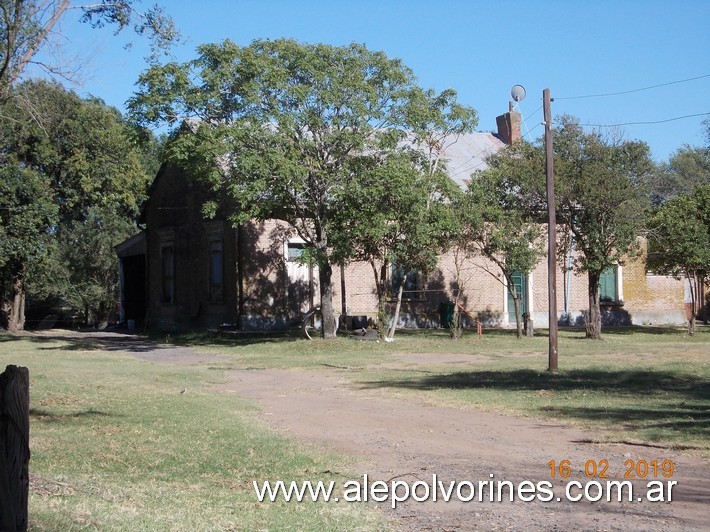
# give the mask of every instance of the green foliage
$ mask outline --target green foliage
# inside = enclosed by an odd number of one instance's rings
[[[9,162],[34,169],[49,178],[63,219],[80,220],[85,218],[89,207],[96,205],[116,207],[127,214],[136,214],[140,202],[144,198],[148,180],[143,167],[137,139],[116,110],[107,106],[100,100],[85,100],[55,83],[43,81],[21,83],[13,93],[13,98],[6,106],[9,117],[4,124],[10,132],[6,151]]]
[[[138,124],[176,125],[167,153],[171,161],[188,169],[191,175],[206,179],[236,202],[232,218],[237,224],[253,219],[280,218],[290,223],[307,244],[309,256],[317,262],[321,273],[352,259],[397,254],[399,259],[410,254],[395,250],[403,245],[402,228],[416,225],[402,219],[417,200],[428,206],[436,190],[432,180],[420,192],[421,174],[430,179],[438,172],[432,152],[445,136],[475,126],[475,110],[456,104],[453,90],[437,95],[416,88],[412,72],[398,61],[354,43],[345,47],[302,44],[284,38],[274,41],[256,41],[244,48],[229,41],[199,46],[199,58],[183,64],[174,63],[150,69],[140,77],[140,90],[129,103]],[[320,283],[324,317],[329,311],[329,278]],[[402,147],[407,130],[415,133],[408,150]],[[416,209],[411,209],[414,219],[422,214]],[[215,213],[215,205],[208,205],[206,211]],[[197,120],[185,123],[179,121],[188,118]]]
[[[655,170],[646,144],[638,141],[621,141],[605,138],[596,132],[585,133],[574,117],[565,116],[560,119],[553,136],[556,212],[559,233],[564,244],[570,234],[578,252],[573,258],[573,268],[579,273],[587,273],[589,278],[590,314],[588,335],[595,338],[600,338],[601,318],[598,287],[599,277],[604,270],[640,253],[638,238],[644,229],[649,206],[648,196],[644,187]],[[539,220],[544,219],[546,211],[545,162],[544,145],[539,142],[535,144],[522,143],[518,146],[504,150],[492,158],[490,163],[499,178],[495,189],[506,209],[518,210]]]
[[[95,2],[84,4],[67,0],[49,2],[34,0],[0,0],[0,97],[7,97],[9,88],[19,80],[27,67],[33,63],[36,55],[43,49],[57,46],[55,38],[60,32],[61,23],[71,13],[76,10],[84,12],[81,21],[94,27],[113,26],[116,34],[130,26],[137,35],[147,35],[151,45],[150,61],[156,59],[161,53],[166,52],[179,37],[172,20],[165,14],[164,10],[156,5],[143,12],[135,8],[137,2],[133,0],[122,0]],[[54,56],[55,61],[45,60],[36,63],[41,68],[51,74],[66,78],[72,76],[76,70],[76,66],[59,63]]]
[[[11,91],[12,97],[3,103],[0,136],[3,173],[13,178],[8,180],[3,191],[4,201],[12,218],[4,219],[0,235],[12,234],[19,253],[15,255],[14,266],[2,269],[2,283],[10,287],[19,274],[27,283],[27,287],[37,296],[57,296],[76,304],[80,310],[91,309],[93,315],[103,317],[112,306],[108,301],[116,299],[116,258],[113,249],[135,226],[132,222],[145,195],[150,177],[145,171],[155,144],[141,142],[147,134],[126,125],[117,111],[94,99],[84,100],[55,83],[37,81],[21,83]],[[9,296],[6,289],[2,300],[7,301]],[[20,222],[25,229],[18,234]]]
[[[5,164],[0,167],[0,293],[3,303],[9,297],[12,283],[16,279],[23,279],[27,273],[27,267],[30,262],[45,263],[53,248],[54,242],[52,230],[57,219],[57,208],[53,201],[53,195],[45,176],[30,169]]]
[[[439,255],[448,245],[452,228],[451,210],[446,205],[461,193],[460,189],[448,178],[443,153],[446,147],[456,141],[460,134],[472,131],[476,123],[476,110],[456,103],[456,92],[448,89],[439,95],[415,87],[409,92],[402,112],[403,124],[408,137],[399,150],[389,155],[382,164],[371,172],[363,174],[350,188],[347,204],[350,212],[340,220],[341,225],[335,233],[338,243],[336,249],[355,250],[354,258],[372,263],[379,302],[379,329],[384,335],[386,299],[390,296],[390,266],[395,265],[402,273],[413,272],[425,274],[434,267]]]
[[[61,227],[57,239],[57,252],[53,260],[39,278],[38,283],[33,289],[34,295],[59,296],[71,307],[81,312],[85,320],[95,319],[100,321],[108,318],[115,309],[115,305],[118,300],[118,268],[114,247],[137,231],[132,220],[109,208],[91,207],[85,220],[79,221],[70,221]]]
[[[561,127],[555,133],[555,161],[557,212],[557,221],[572,233],[577,248],[583,253],[574,259],[574,266],[578,272],[600,272],[639,253],[638,238],[644,227],[649,205],[642,185],[654,169],[647,144],[637,141],[616,142],[605,139],[597,133],[584,133],[574,119],[565,116]]]
[[[656,272],[672,275],[680,278],[689,275],[707,275],[710,271],[710,185],[698,186],[693,193],[688,195],[681,194],[665,202],[654,214],[650,222],[650,248],[648,258],[648,266]]]
[[[495,265],[495,269],[486,271],[505,284],[514,301],[518,336],[521,336],[521,315],[518,302],[523,295],[517,292],[512,277],[515,272],[527,273],[533,270],[545,253],[543,234],[543,228],[530,210],[519,207],[509,199],[510,192],[511,162],[525,161],[516,154],[513,159],[509,153],[503,153],[490,160],[491,168],[487,171],[474,175],[467,192],[460,205],[454,205],[460,225],[456,245],[471,254],[481,256]],[[516,145],[509,148],[513,154],[529,149],[529,145]],[[517,178],[523,174],[518,172]]]
[[[654,203],[659,204],[680,194],[691,194],[696,187],[710,183],[710,146],[700,147],[683,146],[673,155],[668,162],[661,165],[658,171],[652,178],[649,184],[651,196]]]

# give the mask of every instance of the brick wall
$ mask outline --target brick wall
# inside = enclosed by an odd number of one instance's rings
[[[204,220],[199,209],[207,191],[174,170],[158,180],[145,213],[147,229],[148,299],[148,319],[154,328],[210,326],[225,322],[236,323],[239,319],[245,328],[282,328],[298,324],[306,310],[320,302],[317,269],[306,270],[287,259],[287,243],[297,241],[297,235],[286,223],[274,220],[246,224],[235,231],[229,222]],[[439,326],[440,303],[454,300],[458,295],[463,307],[489,325],[509,325],[509,315],[507,291],[496,265],[480,257],[460,261],[461,287],[456,285],[457,255],[451,251],[441,254],[434,271],[420,277],[421,296],[403,302],[400,324],[407,326]],[[605,315],[634,323],[683,322],[683,282],[664,276],[646,275],[643,256],[622,265],[619,288],[624,305],[607,306]],[[374,317],[377,311],[377,301],[372,268],[369,263],[351,263],[345,269],[345,302],[348,315]],[[571,323],[579,324],[588,307],[586,275],[569,274],[568,296],[565,287],[565,273],[557,271],[557,313],[562,317],[567,302]],[[528,276],[528,307],[536,326],[547,326],[547,264],[543,258]],[[219,302],[210,301],[209,292],[209,243],[218,233],[224,242],[224,299]],[[175,302],[162,301],[161,243],[173,242],[175,251]],[[334,307],[339,314],[342,307],[341,276],[339,267],[333,267]]]
[[[237,315],[237,274],[233,265],[237,262],[236,236],[230,225],[222,220],[204,220],[200,209],[211,193],[204,186],[187,178],[182,170],[172,167],[163,167],[157,177],[152,187],[150,200],[143,212],[143,220],[146,224],[147,312],[146,319],[147,327],[158,330],[172,330],[199,327],[212,327],[224,322],[235,322]],[[223,251],[223,293],[217,300],[210,295],[210,245],[211,241],[221,241]],[[163,286],[162,252],[167,246],[173,249],[173,301],[166,301]]]

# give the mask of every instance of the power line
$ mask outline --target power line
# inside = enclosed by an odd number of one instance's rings
[[[700,113],[681,116],[655,121],[641,121],[612,124],[598,124],[580,123],[579,126],[596,127],[605,127],[603,128],[617,127],[631,125],[649,125],[665,123],[693,117],[706,116],[710,115],[709,111],[704,113]],[[562,122],[554,121],[555,124],[562,125]]]
[[[578,99],[613,96],[628,94],[652,89],[671,85],[678,84],[705,78],[710,77],[710,74],[706,74],[700,76],[679,80],[669,82],[645,87],[629,90],[617,92],[586,95],[565,97],[555,97],[554,100],[565,100]]]
[[[483,160],[472,166],[460,168],[458,171],[449,176],[453,178],[463,173],[468,172],[470,173],[487,163]],[[492,154],[491,150],[496,148],[492,146],[482,150],[470,157],[469,161],[464,164],[469,164],[479,157]],[[544,108],[541,106],[522,119],[521,123],[523,123]],[[533,128],[528,130],[521,138],[524,138],[542,124],[538,122]]]

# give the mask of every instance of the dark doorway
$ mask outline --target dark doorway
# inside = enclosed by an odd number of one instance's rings
[[[146,294],[145,271],[145,254],[140,254],[121,258],[122,277],[122,295],[121,299],[123,307],[123,318],[127,323],[130,319],[136,327],[142,327],[146,316]]]

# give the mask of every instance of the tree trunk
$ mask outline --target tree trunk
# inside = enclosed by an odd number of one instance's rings
[[[28,527],[28,503],[29,481],[28,463],[30,458],[29,437],[29,373],[27,368],[9,365],[0,376],[0,530],[15,531],[25,531]]]
[[[387,330],[387,297],[388,293],[387,286],[388,275],[387,277],[388,262],[384,260],[380,270],[379,280],[377,289],[378,295],[377,333],[379,338],[384,338]]]
[[[319,265],[320,297],[321,295],[321,310],[323,325],[323,338],[328,339],[335,338],[337,333],[337,321],[334,314],[333,301],[332,266],[329,262],[325,262]]]
[[[686,277],[688,282],[688,286],[691,299],[691,309],[688,318],[688,332],[689,336],[694,336],[696,331],[696,294],[697,278],[695,274],[693,274],[692,279],[689,272],[686,272]]]
[[[25,325],[25,289],[23,277],[19,277],[13,280],[10,297],[3,303],[3,310],[7,317],[7,327],[9,331],[14,332],[23,330]]]
[[[402,298],[403,294],[404,282],[402,282],[399,287],[397,298],[397,301],[394,314],[393,319],[391,326],[387,335],[387,339],[392,340],[394,336],[396,329],[399,317],[401,306]]]
[[[515,315],[516,319],[516,338],[522,338],[523,334],[522,333],[522,318],[520,310],[520,306],[519,297],[515,289],[510,293],[513,297]]]
[[[586,338],[599,340],[601,337],[601,321],[600,298],[600,293],[599,284],[601,272],[594,272],[590,271],[588,274],[589,287],[588,285],[589,307],[588,316],[586,322]]]
[[[379,273],[375,260],[369,262],[372,267],[375,280],[378,302],[378,310],[376,318],[377,333],[379,338],[384,338],[387,330],[387,281],[388,277],[387,274],[389,263],[385,259],[379,269]]]
[[[457,250],[454,257],[455,274],[456,272],[455,283],[455,288],[454,307],[452,319],[452,323],[450,325],[450,335],[453,339],[457,340],[461,338],[463,332],[462,327],[462,321],[460,317],[460,310],[459,306],[461,299],[461,293],[463,292],[461,275],[462,261]]]

